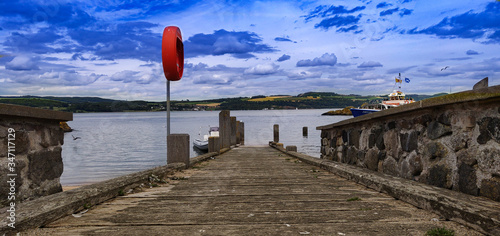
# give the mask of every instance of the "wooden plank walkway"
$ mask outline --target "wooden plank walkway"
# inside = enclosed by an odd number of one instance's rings
[[[438,216],[346,180],[327,172],[303,163],[269,147],[238,147],[214,159],[200,164],[191,169],[176,174],[176,181],[138,193],[126,195],[93,207],[80,217],[68,216],[43,228],[25,232],[21,235],[424,235],[430,228],[443,227],[454,230],[456,235],[483,235],[477,232],[453,222],[439,220]]]

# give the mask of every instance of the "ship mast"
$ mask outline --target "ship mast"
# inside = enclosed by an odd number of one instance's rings
[[[398,88],[399,86],[399,91],[401,91],[401,83],[402,85],[401,73],[399,73],[399,84]]]

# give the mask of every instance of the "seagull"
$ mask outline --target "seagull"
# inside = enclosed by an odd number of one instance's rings
[[[81,139],[81,137],[76,137],[72,135],[73,139],[74,140]]]
[[[449,66],[445,66],[445,67],[440,70],[442,71],[446,69],[450,67]]]

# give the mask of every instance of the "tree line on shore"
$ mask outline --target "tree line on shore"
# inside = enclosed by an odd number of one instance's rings
[[[190,110],[251,110],[274,109],[309,109],[332,108],[341,108],[349,106],[359,106],[364,103],[375,103],[384,99],[384,96],[341,95],[334,93],[309,92],[295,96],[278,95],[270,96],[268,100],[259,101],[251,100],[257,98],[266,98],[266,96],[261,95],[250,97],[226,98],[215,99],[196,101],[171,101],[171,110],[175,111]],[[165,101],[160,102],[140,101],[128,101],[107,99],[96,97],[55,97],[23,96],[19,97],[9,96],[0,97],[0,103],[19,105],[77,113],[84,112],[113,112],[136,111],[162,111],[166,110],[166,105]],[[434,95],[410,95],[416,100],[421,100],[430,97],[438,96],[442,94]],[[204,104],[219,104],[215,106],[204,106]]]

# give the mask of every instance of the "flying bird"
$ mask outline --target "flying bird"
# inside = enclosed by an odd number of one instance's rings
[[[446,70],[448,67],[449,69],[449,66],[445,66],[445,67],[441,69],[441,71]]]
[[[81,139],[81,137],[76,137],[72,135],[73,139],[74,140]]]

